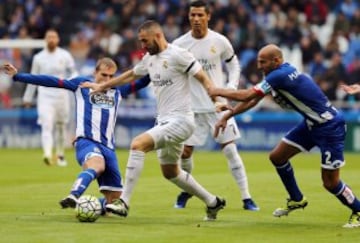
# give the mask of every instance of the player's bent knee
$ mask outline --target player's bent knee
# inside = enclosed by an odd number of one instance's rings
[[[190,158],[193,152],[193,147],[189,146],[185,146],[182,153],[181,157],[182,159],[186,159]]]
[[[161,165],[162,173],[165,179],[170,180],[178,176],[179,171],[177,165],[175,164],[167,164],[165,165]]]
[[[152,139],[152,137],[147,134],[142,134],[132,140],[130,147],[131,150],[135,150],[139,151],[148,152],[154,149],[154,142]]]

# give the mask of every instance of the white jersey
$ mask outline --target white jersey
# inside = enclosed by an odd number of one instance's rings
[[[191,105],[189,77],[195,75],[201,68],[200,64],[191,53],[182,48],[169,44],[168,44],[167,48],[161,52],[155,55],[146,54],[143,58],[133,69],[136,75],[144,75],[149,74],[151,81],[153,84],[155,94],[157,101],[157,108],[159,120],[166,117],[180,115],[182,116],[187,115],[192,115]],[[198,80],[190,80],[193,82],[200,83]]]
[[[57,47],[54,52],[50,52],[45,48],[34,56],[32,64],[31,73],[34,74],[42,74],[54,76],[63,79],[74,77],[77,73],[75,67],[75,63],[73,58],[69,52],[62,48]],[[69,99],[69,91],[64,89],[60,89],[49,87],[37,86],[30,84],[28,84],[24,94],[23,101],[27,103],[33,102],[32,101],[37,88],[38,94],[38,101],[46,102],[46,100],[50,100],[54,101],[58,100],[60,102],[65,100],[63,99]]]
[[[207,35],[201,39],[197,39],[192,36],[191,31],[186,33],[174,41],[173,44],[184,48],[193,54],[202,66],[203,70],[205,71],[216,87],[223,87],[225,83],[222,65],[223,61],[227,64],[231,62],[231,65],[227,65],[229,72],[229,87],[233,88],[237,88],[240,76],[240,66],[231,44],[226,37],[209,29]],[[195,113],[215,112],[215,108],[213,103],[203,86],[198,82],[194,82],[191,79],[191,88],[192,108]]]

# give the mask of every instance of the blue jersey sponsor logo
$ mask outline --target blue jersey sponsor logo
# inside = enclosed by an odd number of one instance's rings
[[[293,72],[288,75],[289,79],[292,81],[296,79],[300,74],[300,72],[298,72],[297,70]]]
[[[90,103],[94,105],[99,106],[102,108],[106,108],[106,109],[114,107],[115,103],[115,101],[114,97],[110,97],[108,96],[104,93],[95,93],[90,95]]]

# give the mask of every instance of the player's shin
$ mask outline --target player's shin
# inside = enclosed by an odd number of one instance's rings
[[[123,192],[121,196],[122,200],[128,205],[129,205],[130,199],[134,188],[143,169],[145,156],[145,153],[141,151],[134,150],[130,150],[129,157],[126,169],[125,178],[125,184]]]
[[[80,173],[74,184],[71,190],[71,194],[77,197],[80,197],[88,187],[92,181],[93,180],[96,178],[97,174],[95,170],[90,168],[88,168]]]
[[[303,196],[297,184],[292,166],[290,162],[291,161],[289,161],[284,164],[280,166],[275,166],[278,174],[280,177],[288,193],[289,193],[290,199],[297,202],[302,200]]]
[[[182,170],[181,169],[179,173],[176,177],[169,179],[172,182],[180,188],[185,191],[192,195],[194,195],[206,203],[206,205],[211,206],[215,206],[216,202],[216,196],[215,196],[210,193],[197,182],[192,176],[192,175]]]
[[[356,196],[355,196],[350,187],[349,187],[344,183],[341,180],[338,185],[334,188],[329,190],[329,192],[330,192],[336,196],[342,203],[348,207],[354,212],[360,212],[360,202]]]
[[[193,158],[192,156],[189,158],[182,158],[181,161],[181,168],[185,171],[189,173],[191,173],[193,169]]]
[[[243,199],[251,198],[248,187],[248,182],[244,164],[241,158],[238,153],[235,143],[231,143],[226,145],[223,149],[223,153],[224,153],[228,161],[228,165],[229,169],[239,188]]]

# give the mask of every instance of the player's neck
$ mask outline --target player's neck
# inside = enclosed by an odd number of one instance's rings
[[[192,30],[191,33],[192,37],[196,39],[200,39],[204,38],[207,34],[208,32],[208,28],[204,29],[199,31],[200,30]]]
[[[51,48],[47,47],[48,52],[52,53],[56,51],[57,47],[55,47]]]
[[[167,50],[168,44],[166,41],[162,41],[164,42],[161,42],[160,47],[160,52],[164,51],[166,48]]]

